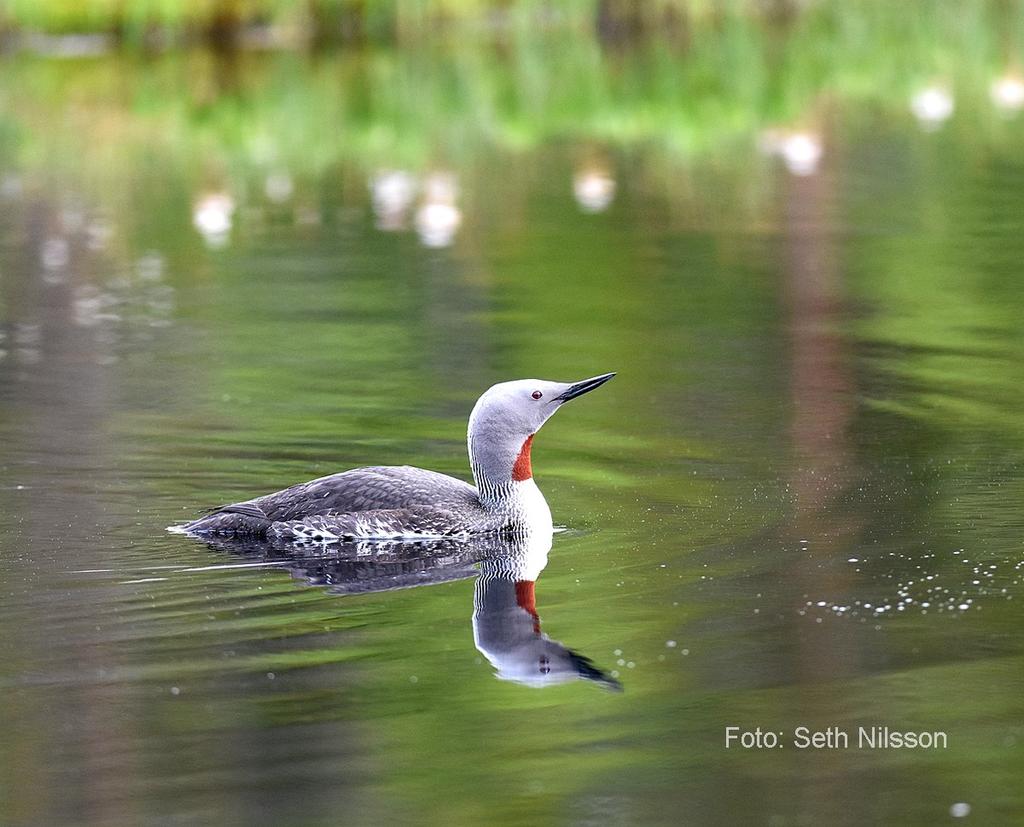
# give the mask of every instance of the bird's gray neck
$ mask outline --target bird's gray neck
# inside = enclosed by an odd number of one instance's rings
[[[513,448],[506,446],[504,450],[490,441],[477,442],[471,435],[469,441],[471,465],[481,505],[487,511],[500,516],[503,521],[519,530],[531,532],[550,532],[552,527],[550,510],[542,494],[533,480],[529,460],[529,438],[524,445]],[[481,444],[485,446],[484,450],[477,451]]]
[[[471,453],[471,466],[472,472],[480,500],[486,506],[492,505],[496,506],[505,505],[516,499],[518,483],[512,480],[511,473],[497,479],[487,473],[478,461],[474,461]]]
[[[513,477],[513,469],[520,446],[516,443],[521,441],[504,434],[477,434],[471,426],[468,436],[468,447],[471,469],[481,502],[487,505],[504,505],[515,498],[517,484]]]

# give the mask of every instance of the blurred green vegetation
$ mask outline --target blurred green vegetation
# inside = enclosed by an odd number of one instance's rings
[[[543,29],[598,30],[604,38],[616,42],[668,32],[683,42],[692,36],[694,26],[709,26],[725,20],[745,18],[757,23],[787,22],[830,3],[783,0],[768,4],[745,0],[570,0],[556,4],[539,0],[495,1],[491,0],[311,0],[299,4],[280,0],[86,0],[1,0],[0,18],[9,31],[39,33],[98,33],[112,35],[127,46],[150,47],[200,38],[225,46],[249,42],[283,45],[313,44],[341,40],[404,40],[442,31],[485,33],[521,33]],[[880,7],[878,0],[867,0]]]
[[[955,128],[970,124],[975,149],[1013,145],[1020,128],[989,101],[990,85],[1023,65],[1024,4],[971,2],[957,4],[813,3],[781,19],[742,13],[743,5],[726,4],[692,21],[684,43],[663,34],[622,49],[611,48],[593,28],[567,35],[565,29],[511,30],[499,36],[420,38],[398,48],[372,45],[321,53],[186,50],[153,57],[129,54],[61,59],[19,51],[0,59],[0,147],[6,168],[47,171],[104,198],[129,192],[139,183],[134,171],[157,155],[193,197],[205,190],[227,190],[240,203],[259,198],[266,176],[284,170],[303,194],[315,192],[322,179],[359,166],[365,176],[382,169],[471,171],[499,152],[516,156],[555,141],[574,145],[577,166],[608,166],[610,152],[642,156],[644,185],[670,202],[726,175],[737,203],[758,208],[772,161],[759,152],[775,133],[836,134],[835,123],[852,109],[909,120],[908,103],[915,91],[937,85],[956,97]],[[394,14],[432,13],[433,3],[394,6]],[[68,4],[100,15],[104,5]]]

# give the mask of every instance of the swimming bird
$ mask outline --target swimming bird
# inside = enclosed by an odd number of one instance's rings
[[[616,375],[608,373],[573,383],[526,379],[495,384],[480,397],[471,413],[468,426],[468,450],[475,486],[449,475],[409,466],[370,466],[330,475],[245,501],[222,506],[203,517],[170,530],[199,535],[258,537],[331,543],[351,539],[418,539],[467,536],[492,532],[515,533],[552,531],[550,509],[532,477],[531,448],[536,431],[565,403],[599,387]]]

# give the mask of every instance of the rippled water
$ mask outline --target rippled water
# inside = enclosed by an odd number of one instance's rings
[[[382,173],[345,159],[302,181],[276,169],[231,193],[209,169],[191,191],[170,144],[95,159],[81,180],[25,150],[0,157],[0,793],[0,821],[11,824],[386,824],[934,823],[968,810],[979,824],[1012,823],[1024,814],[1024,638],[1022,357],[1024,353],[1024,165],[1019,121],[987,129],[967,116],[926,132],[912,119],[852,107],[822,125],[823,156],[786,164],[740,153],[674,169],[650,146],[596,151],[586,140],[548,141],[524,151],[490,148],[437,173]],[[463,429],[475,397],[493,381],[530,376],[571,380],[614,369],[619,377],[552,419],[534,443],[534,471],[562,530],[547,549],[506,549],[510,565],[476,584],[481,547],[303,550],[211,547],[163,529],[207,508],[364,463],[410,463],[468,477]],[[947,732],[946,750],[795,750],[790,733],[833,726]],[[565,650],[601,678],[546,685],[514,652],[542,645],[527,608],[533,602],[557,668]],[[786,732],[782,750],[725,749],[726,726]]]

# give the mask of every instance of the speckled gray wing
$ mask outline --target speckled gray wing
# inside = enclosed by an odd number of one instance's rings
[[[466,510],[471,512],[479,508],[476,489],[464,481],[439,473],[409,466],[374,466],[355,469],[309,481],[247,501],[227,505],[185,526],[186,531],[211,534],[264,535],[273,523],[303,520],[311,516],[327,514],[338,515],[370,511],[391,511],[426,505],[438,506],[457,512]]]
[[[407,508],[367,510],[357,512],[314,514],[299,519],[273,522],[266,533],[271,540],[306,541],[317,543],[330,543],[361,539],[385,540],[390,539],[436,539],[464,537],[488,527],[482,524],[487,517],[481,509],[450,508],[427,505],[413,505]]]

